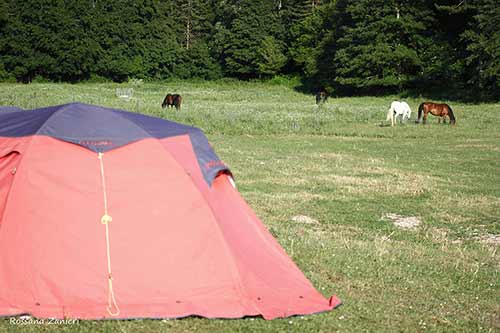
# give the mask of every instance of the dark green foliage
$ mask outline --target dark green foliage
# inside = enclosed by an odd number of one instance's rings
[[[227,75],[243,78],[249,78],[276,75],[286,62],[284,54],[284,44],[279,38],[282,27],[279,22],[276,3],[268,0],[242,0],[240,1],[229,1],[232,13],[228,13],[232,20],[224,20],[218,23],[216,35],[218,42],[217,46],[222,52],[223,66]]]
[[[151,1],[145,1],[140,4],[136,1],[124,1],[115,0],[103,2],[97,2],[95,8],[92,8],[93,15],[94,37],[98,42],[101,49],[100,56],[96,64],[96,74],[118,81],[123,81],[130,77],[147,78],[165,78],[171,75],[173,62],[177,44],[172,30],[173,20],[170,7]]]
[[[437,1],[423,0],[412,1],[406,0],[336,0],[322,5],[310,15],[301,20],[294,32],[290,56],[302,71],[307,82],[313,87],[325,86],[339,94],[389,93],[404,90],[420,93],[432,93],[438,97],[450,96],[471,99],[484,98],[498,94],[498,53],[500,49],[498,40],[499,8],[494,0],[474,1],[441,0]]]
[[[6,24],[0,16],[1,61],[7,72],[12,73],[19,81],[31,82],[34,77],[39,76],[57,81],[78,81],[98,76],[118,81],[124,81],[131,77],[163,79],[173,76],[173,69],[182,48],[177,40],[176,31],[178,22],[176,9],[172,3],[148,0],[142,1],[122,0],[94,1],[79,0],[69,1],[57,1],[11,1],[5,4],[6,10]]]
[[[29,0],[25,1],[5,0],[0,3],[0,79],[27,82],[37,79],[73,82],[99,78],[122,81],[132,78],[163,80],[171,77],[213,79],[228,76],[243,79],[272,77],[276,75],[299,75],[312,90],[322,86],[337,94],[373,94],[403,91],[473,99],[499,98],[500,54],[500,7],[495,0],[213,0]]]
[[[55,80],[72,81],[76,79],[88,77],[98,52],[89,34],[87,13],[79,8],[78,3],[59,1],[42,1],[24,2],[10,1],[7,5],[7,22],[2,29],[1,59],[6,69],[14,75],[19,81],[30,82],[37,76],[41,76]]]
[[[199,42],[206,41],[212,33],[214,17],[213,13],[213,9],[209,0],[173,0],[173,14],[175,14],[177,42],[183,47],[187,49]]]
[[[292,69],[303,75],[310,76],[314,75],[317,70],[317,59],[322,49],[321,41],[323,37],[328,31],[325,25],[327,14],[331,4],[323,6],[311,7],[310,1],[306,1],[308,6],[303,5],[299,7],[301,15],[297,15],[293,8],[289,9],[296,15],[290,17],[287,23],[290,25],[289,34],[290,39],[288,50]]]
[[[476,92],[484,97],[500,99],[500,7],[497,0],[482,0],[475,3],[476,8],[474,17],[468,30],[463,33],[463,38],[467,43],[467,48],[468,54],[465,60],[465,67],[469,74],[469,84]]]
[[[210,55],[207,45],[203,42],[198,42],[187,49],[180,49],[175,60],[172,74],[176,77],[184,79],[195,78],[205,79],[210,80],[222,78],[222,71],[218,63],[216,63]]]
[[[357,91],[375,92],[384,91],[389,91],[407,86],[423,72],[422,55],[428,51],[428,46],[432,44],[431,39],[426,34],[427,28],[426,24],[430,16],[422,1],[414,1],[410,4],[403,1],[369,0],[338,0],[335,6],[331,8],[330,21],[325,23],[332,27],[325,39],[323,48],[318,60],[318,70],[317,77],[319,81],[340,91],[350,93]]]

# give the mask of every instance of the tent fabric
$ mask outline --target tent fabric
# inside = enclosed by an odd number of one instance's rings
[[[194,315],[210,318],[237,318],[260,315],[267,319],[316,313],[331,310],[341,303],[335,296],[327,299],[316,290],[268,231],[231,184],[227,168],[218,158],[201,131],[192,127],[123,111],[82,104],[68,104],[39,110],[0,113],[0,316],[30,314],[38,318],[68,318],[91,319],[122,318],[176,318]],[[112,148],[87,144],[94,140],[110,141]],[[207,171],[214,168],[220,170],[207,182]],[[204,163],[199,152],[208,154],[210,159]],[[119,132],[119,127],[132,133]],[[112,218],[103,222],[103,215]]]
[[[145,115],[80,103],[66,104],[28,111],[17,108],[7,107],[0,108],[0,137],[21,137],[33,135],[44,135],[79,145],[95,152],[105,152],[145,138],[154,138],[159,139],[181,135],[189,135],[199,163],[202,168],[206,181],[210,184],[219,172],[229,172],[228,168],[219,160],[200,129]]]
[[[22,111],[22,109],[17,107],[11,106],[0,106],[0,112],[7,113],[5,112]]]

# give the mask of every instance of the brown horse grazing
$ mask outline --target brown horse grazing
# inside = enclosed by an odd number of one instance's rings
[[[453,112],[451,108],[448,104],[442,104],[430,102],[425,102],[421,103],[418,109],[418,117],[415,123],[420,123],[423,115],[423,124],[427,123],[426,122],[428,113],[430,113],[435,116],[439,116],[438,124],[442,119],[445,124],[447,116],[450,120],[450,124],[455,126],[456,120]]]
[[[162,108],[169,107],[174,107],[178,110],[180,109],[182,101],[182,99],[181,95],[177,94],[167,94],[162,104]]]

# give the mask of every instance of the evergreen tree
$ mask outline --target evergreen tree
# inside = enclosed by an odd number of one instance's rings
[[[179,46],[176,41],[173,29],[174,23],[174,15],[173,8],[167,4],[151,0],[142,2],[130,0],[125,1],[119,0],[109,0],[105,2],[97,2],[93,11],[93,25],[94,37],[99,44],[101,49],[99,60],[96,65],[98,75],[118,81],[124,81],[131,77],[144,78],[166,78],[172,75],[174,61]]]
[[[474,96],[499,98],[500,54],[500,8],[495,0],[143,0],[29,0],[23,1],[5,0],[0,2],[0,80],[16,79],[28,83],[37,77],[58,81],[76,81],[88,79],[96,75],[118,81],[126,80],[130,77],[160,79],[172,77],[214,79],[224,75],[242,78],[268,77],[281,73],[298,73],[316,86],[323,86],[346,94],[386,92],[408,88],[420,91],[443,91],[468,92]]]
[[[176,20],[178,21],[177,30],[179,44],[188,49],[193,45],[200,41],[205,42],[207,41],[212,32],[214,19],[213,11],[210,0],[175,0],[174,5],[176,9]]]
[[[322,50],[321,42],[327,32],[325,23],[334,1],[328,2],[321,6],[311,6],[311,0],[301,1],[300,11],[301,15],[296,16],[297,19],[291,21],[289,32],[290,37],[287,43],[291,70],[308,77],[314,76],[317,72],[317,60]]]
[[[98,75],[118,81],[122,81],[126,80],[130,77],[141,76],[143,69],[141,51],[144,47],[142,39],[145,26],[144,22],[147,18],[139,16],[141,9],[134,0],[123,1],[117,0],[110,0],[106,1],[96,1],[95,6],[92,11],[93,25],[92,24],[93,36],[100,46],[101,50],[96,69]]]
[[[50,70],[47,77],[52,80],[73,82],[90,78],[91,74],[95,69],[94,67],[99,56],[100,48],[97,42],[91,37],[90,32],[91,18],[89,15],[89,7],[87,1],[68,1],[51,8],[53,15],[45,19],[52,20],[52,28],[46,33],[53,34],[56,42],[52,54],[57,65]]]
[[[1,58],[5,68],[11,72],[20,81],[29,82],[38,75],[49,79],[71,81],[77,80],[82,77],[88,77],[93,61],[93,50],[91,41],[87,38],[84,30],[85,10],[80,10],[77,16],[77,10],[70,9],[63,0],[57,1],[38,1],[28,2],[8,1],[6,10],[8,18],[6,23],[2,28],[2,54]],[[79,4],[74,4],[76,9]]]
[[[211,37],[214,33],[214,23],[215,19],[213,1],[209,0],[176,0],[174,2],[177,9],[176,17],[177,21],[176,29],[177,33],[177,39],[182,48],[178,49],[174,63],[173,75],[182,78],[194,78],[213,79],[221,77],[221,69],[219,64],[214,57],[214,52],[210,50],[211,42]]]
[[[281,18],[282,23],[288,30],[295,25],[299,24],[307,17],[312,14],[324,4],[330,4],[336,0],[279,0],[277,5],[279,14]]]
[[[226,73],[230,75],[247,78],[274,75],[283,67],[286,61],[284,54],[284,45],[277,37],[280,33],[282,28],[279,23],[277,12],[276,3],[266,0],[242,0],[233,2],[235,10],[235,17],[230,23],[230,27],[224,30],[224,38],[222,47],[223,51],[222,57]]]
[[[211,57],[209,48],[205,42],[198,41],[196,44],[192,45],[189,49],[183,48],[177,52],[177,56],[174,62],[173,73],[174,76],[182,79],[197,78],[210,80],[222,77],[222,71],[218,63]]]
[[[427,28],[427,22],[433,18],[432,12],[428,8],[425,1],[347,0],[338,0],[333,8],[326,25],[329,31],[322,45],[323,49],[318,61],[318,68],[317,79],[320,84],[333,87],[340,91],[349,93],[356,92],[381,92],[406,86],[416,79],[422,71],[421,53],[426,51],[432,43],[426,34]]]
[[[6,27],[9,21],[9,13],[8,9],[9,9],[7,2],[0,2],[0,81],[9,80],[11,77],[11,75],[5,66],[6,57],[4,56],[7,52],[7,48],[6,41],[7,43]]]
[[[171,4],[164,2],[158,2],[156,1],[151,3],[143,9],[146,18],[143,23],[143,34],[140,38],[140,53],[142,68],[140,76],[142,78],[165,79],[173,76],[174,63],[180,46],[175,37],[175,18],[173,14]]]
[[[462,36],[468,43],[467,48],[468,54],[466,59],[466,67],[470,84],[479,96],[500,99],[500,7],[497,1],[493,0],[481,0],[474,3],[474,15],[472,23]]]
[[[419,53],[422,64],[422,69],[416,86],[419,91],[441,91],[442,94],[448,94],[453,90],[458,91],[463,90],[466,81],[464,69],[464,61],[466,54],[466,46],[460,36],[472,18],[471,12],[467,3],[461,0],[437,0],[428,3],[427,6],[431,11],[432,19],[426,22],[426,30],[423,35],[426,41]]]

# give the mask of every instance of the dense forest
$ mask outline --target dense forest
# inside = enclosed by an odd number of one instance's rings
[[[0,5],[0,81],[30,82],[40,80],[75,82],[90,80],[110,80],[121,82],[130,79],[162,80],[172,78],[199,78],[208,80],[229,77],[242,79],[269,78],[279,75],[299,76],[307,88],[323,87],[335,94],[379,94],[399,91],[463,93],[480,99],[499,98],[500,60],[500,6],[496,0],[182,0],[1,0]]]

